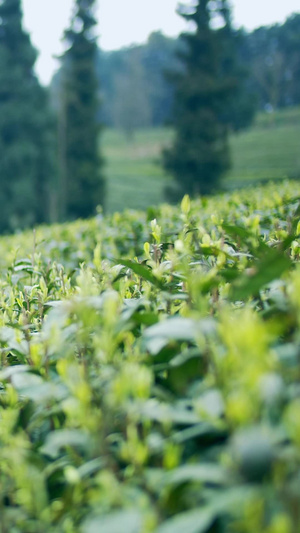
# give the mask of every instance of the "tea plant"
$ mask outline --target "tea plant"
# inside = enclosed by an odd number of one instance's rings
[[[300,188],[298,182],[289,182],[191,202],[187,196],[177,209],[166,205],[140,213],[132,211],[61,226],[41,227],[35,232],[0,239],[0,346],[0,533],[95,533],[216,533],[297,533],[300,526],[300,414],[300,270],[298,264],[300,249]]]

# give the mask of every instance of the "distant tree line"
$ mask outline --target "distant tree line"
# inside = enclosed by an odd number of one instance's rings
[[[277,24],[267,27],[261,27],[246,35],[245,42],[243,48],[243,55],[245,63],[249,65],[252,89],[257,96],[259,108],[264,108],[267,106],[271,106],[276,109],[300,104],[300,14],[294,14],[288,18],[284,24]]]
[[[119,128],[130,134],[136,128],[165,126],[171,119],[175,88],[167,74],[181,67],[181,61],[177,54],[185,46],[182,37],[175,39],[166,36],[159,32],[151,34],[146,44],[121,49],[116,51],[106,52],[100,49],[97,55],[97,68],[101,98],[101,108],[99,115],[104,123],[110,127]],[[227,110],[233,129],[238,130],[248,126],[251,122],[255,111],[296,105],[300,105],[300,14],[295,14],[288,18],[285,23],[259,28],[250,33],[242,29],[234,30],[235,40],[240,71],[239,80],[242,84],[238,104]],[[54,86],[58,80],[53,80]]]

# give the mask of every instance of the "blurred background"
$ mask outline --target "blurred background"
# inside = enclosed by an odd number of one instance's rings
[[[92,216],[99,204],[108,212],[132,208],[144,209],[153,204],[176,199],[169,184],[191,181],[190,189],[178,188],[177,197],[182,193],[205,193],[236,188],[266,180],[300,177],[300,17],[297,0],[288,0],[277,7],[267,1],[223,0],[184,1],[180,4],[175,0],[157,0],[103,1],[87,0],[1,0],[0,12],[0,232],[8,232],[39,223]],[[220,167],[208,171],[199,154],[211,148]],[[196,183],[190,170],[204,177]],[[222,152],[215,147],[222,143]]]

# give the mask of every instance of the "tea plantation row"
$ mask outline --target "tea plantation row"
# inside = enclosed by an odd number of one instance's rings
[[[144,213],[132,212],[56,226],[0,239],[0,533],[295,533],[300,531],[300,274],[298,263],[300,251],[300,186],[296,181],[284,183],[192,202],[186,196],[178,209],[166,205]]]

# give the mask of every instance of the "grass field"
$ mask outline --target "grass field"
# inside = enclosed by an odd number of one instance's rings
[[[103,140],[103,151],[106,162],[107,190],[108,188],[107,209],[110,212],[131,208],[145,208],[163,201],[163,190],[166,183],[167,177],[160,165],[160,156],[162,147],[170,143],[173,131],[166,129],[138,131],[133,140],[129,142],[121,132],[109,130],[105,132]],[[223,184],[225,188],[232,188],[250,184],[254,182],[287,177],[300,178],[300,108],[278,112],[271,115],[265,114],[259,114],[253,127],[248,131],[233,135],[230,140],[232,155],[232,168],[224,180]]]
[[[251,182],[289,177],[290,178],[300,178],[300,110],[296,109],[274,114],[274,116],[262,115],[258,116],[256,122],[252,128],[245,132],[232,136],[230,140],[232,152],[232,168],[225,179],[225,183],[238,186],[242,183]]]
[[[106,170],[108,194],[107,203],[107,210],[111,212],[128,208],[139,208],[143,209],[152,204],[156,204],[163,201],[163,191],[166,181],[166,177],[160,163],[160,155],[162,147],[170,142],[172,133],[170,130],[160,129],[138,131],[133,139],[129,142],[125,137],[122,132],[114,130],[107,131],[104,136],[103,143],[103,150],[107,165]]]

